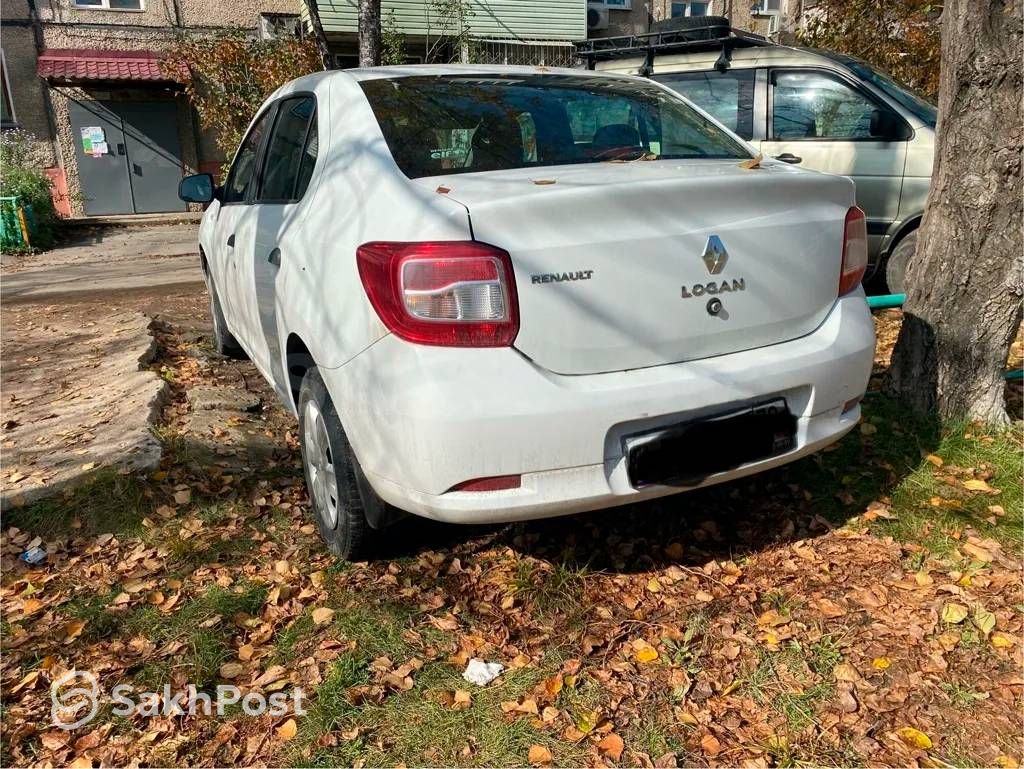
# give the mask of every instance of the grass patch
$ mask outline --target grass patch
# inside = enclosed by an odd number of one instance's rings
[[[14,508],[4,513],[5,524],[47,538],[72,535],[83,536],[109,532],[121,536],[137,536],[143,532],[142,519],[151,514],[155,507],[147,480],[141,477],[121,475],[110,467],[99,470],[89,483],[72,491],[66,496],[62,495],[46,498],[21,508]]]
[[[579,610],[582,602],[587,566],[560,562],[552,563],[538,562],[528,559],[520,559],[516,565],[516,570],[512,583],[515,594],[523,601],[532,603],[542,612],[561,612],[572,613]]]
[[[893,520],[877,519],[871,527],[878,534],[921,545],[934,554],[943,555],[954,549],[958,541],[950,535],[968,525],[1018,551],[1024,544],[1024,488],[1021,483],[1024,430],[1019,423],[1005,430],[990,430],[967,424],[956,424],[940,427],[936,421],[913,415],[898,403],[882,395],[865,399],[863,425],[834,446],[785,470],[790,479],[811,494],[813,510],[836,524],[863,512],[869,503],[889,495]],[[1002,493],[994,495],[973,492],[943,482],[951,467],[985,469],[992,475],[987,482]],[[1000,505],[1006,513],[991,524],[989,505]],[[924,460],[925,455],[935,455],[943,459],[945,471]],[[953,505],[931,505],[932,497],[953,501]]]
[[[254,584],[242,584],[233,591],[214,585],[184,605],[176,613],[164,614],[156,607],[147,606],[134,610],[119,618],[119,627],[126,636],[142,635],[158,646],[175,640],[184,644],[183,650],[172,658],[144,665],[134,676],[138,684],[153,687],[169,682],[172,668],[183,668],[188,681],[201,689],[216,684],[219,666],[233,656],[230,641],[236,631],[231,619],[238,614],[257,615],[265,600],[266,587]]]

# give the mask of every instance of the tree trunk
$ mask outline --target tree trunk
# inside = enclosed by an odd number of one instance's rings
[[[380,44],[381,32],[381,9],[380,0],[359,0],[359,67],[366,67],[379,66],[381,62],[381,48]]]
[[[934,173],[916,250],[906,274],[907,297],[903,323],[894,352],[887,382],[888,391],[906,401],[915,411],[937,413],[943,419],[969,418],[992,423],[1006,423],[1003,375],[1010,347],[1022,320],[1022,215],[1021,154],[1024,135],[1021,101],[1021,46],[1022,0],[945,0],[941,24],[942,49],[938,122]]]
[[[310,22],[322,61],[325,70],[333,69],[333,61],[330,53],[328,44],[318,9],[317,0],[307,0],[306,4],[310,18]]]

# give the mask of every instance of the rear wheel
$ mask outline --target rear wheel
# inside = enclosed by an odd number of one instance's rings
[[[305,374],[301,386],[298,405],[300,444],[312,513],[322,539],[333,554],[345,560],[362,560],[371,554],[379,539],[378,532],[369,525],[366,514],[387,507],[369,485],[349,444],[336,410],[318,370],[312,366]]]
[[[886,265],[886,283],[890,293],[905,293],[906,286],[905,279],[907,267],[916,250],[917,236],[916,230],[903,237],[889,255]]]
[[[226,321],[212,275],[206,270],[205,277],[209,298],[209,309],[213,327],[213,339],[214,347],[218,353],[236,359],[247,359],[247,354],[230,331]]]

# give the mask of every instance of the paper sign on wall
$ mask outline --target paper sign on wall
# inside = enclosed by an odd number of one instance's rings
[[[109,148],[106,142],[104,129],[99,126],[84,126],[80,130],[82,141],[83,152],[87,155],[98,157],[109,153]]]

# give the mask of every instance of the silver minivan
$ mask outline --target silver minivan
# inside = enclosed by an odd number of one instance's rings
[[[777,45],[755,35],[710,25],[693,27],[685,38],[670,32],[591,41],[578,47],[596,70],[646,75],[676,90],[769,156],[810,169],[847,176],[855,180],[857,203],[866,212],[871,262],[865,281],[885,275],[891,292],[902,291],[905,266],[914,249],[932,172],[936,118],[936,107],[861,60],[826,51]],[[709,31],[706,39],[691,39]]]

